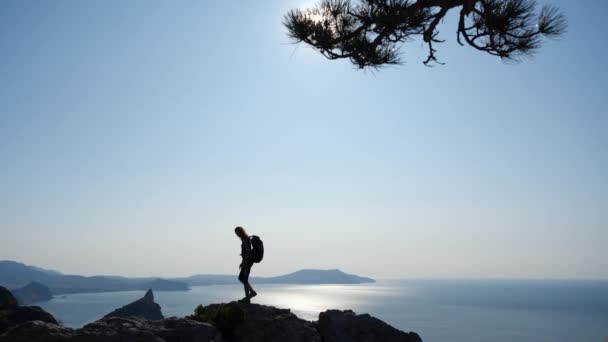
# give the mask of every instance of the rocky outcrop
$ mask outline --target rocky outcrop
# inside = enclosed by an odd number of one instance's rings
[[[38,307],[28,307],[18,306],[15,299],[7,289],[0,287],[0,342],[24,342],[37,341],[60,342],[107,342],[140,341],[220,342],[225,342],[217,328],[210,324],[182,318],[174,318],[155,320],[150,320],[139,317],[107,317],[76,330],[65,327],[59,324],[52,315]],[[148,291],[143,298],[133,303],[138,305],[132,306],[128,305],[122,309],[129,307],[125,312],[134,312],[142,308],[151,309],[152,314],[160,314],[160,306],[154,302],[152,291]]]
[[[0,342],[42,341],[57,342],[94,342],[161,341],[200,342],[225,342],[218,330],[212,325],[191,320],[174,318],[152,321],[136,317],[129,318],[105,318],[75,330],[54,324],[45,323],[40,321],[30,321],[12,328],[0,335]]]
[[[27,285],[21,288],[16,289],[11,291],[16,298],[20,306],[21,305],[28,305],[34,303],[43,301],[47,301],[53,298],[51,291],[48,287],[40,283],[36,282],[32,282]]]
[[[37,320],[40,321],[54,324],[58,324],[55,318],[50,314],[39,307],[35,306],[27,306],[23,307],[18,307],[11,309],[0,310],[0,332],[8,328],[25,322]]]
[[[77,331],[77,336],[85,337],[85,336],[108,337],[107,341],[117,341],[116,338],[110,340],[110,337],[120,336],[122,340],[128,341],[133,340],[140,341],[181,341],[186,342],[193,341],[210,341],[217,342],[224,341],[219,331],[213,326],[209,324],[181,318],[171,318],[154,321],[147,320],[135,317],[128,318],[105,318],[96,322],[92,323]]]
[[[395,328],[382,321],[367,314],[357,315],[352,311],[329,310],[319,314],[319,322],[309,322],[298,318],[288,309],[280,309],[273,307],[261,305],[231,302],[227,304],[213,304],[205,307],[199,306],[193,315],[188,318],[210,323],[216,326],[229,341],[236,342],[277,342],[281,341],[292,342],[318,341],[331,342],[422,342],[420,336],[413,332],[406,333]]]
[[[66,328],[60,325],[36,320],[23,323],[6,330],[5,332],[0,331],[0,342],[17,342],[40,341],[50,342],[69,341],[74,341],[74,334],[72,329]]]
[[[334,310],[329,310],[319,314],[318,329],[325,342],[348,342],[352,341],[365,342],[422,342],[420,336],[414,332],[406,333],[397,329],[378,319],[367,314],[357,315],[352,311],[348,310],[344,311]]]
[[[55,324],[59,324],[52,315],[38,307],[34,306],[18,306],[16,300],[13,296],[10,291],[2,287],[0,287],[0,312],[0,333],[7,329],[29,321],[40,321]]]
[[[11,293],[0,287],[0,328],[0,342],[40,341],[59,342],[121,342],[125,341],[240,342],[421,342],[420,336],[412,332],[406,333],[396,329],[378,319],[366,314],[358,315],[351,311],[328,310],[320,314],[318,322],[311,322],[300,319],[287,309],[280,309],[269,306],[234,302],[226,304],[215,304],[197,307],[194,314],[185,318],[174,318],[151,320],[139,317],[107,317],[87,325],[80,329],[72,329],[59,325],[51,315],[36,307],[17,307]],[[135,303],[146,304],[154,303],[153,292],[149,291],[143,298],[119,310],[124,309]],[[24,309],[28,314],[24,316],[14,315]],[[6,316],[11,319],[3,320]]]
[[[103,317],[105,318],[114,317],[138,317],[151,320],[159,320],[164,318],[161,309],[160,305],[154,302],[154,297],[153,293],[150,288],[146,293],[143,298],[117,309]]]
[[[298,318],[288,309],[280,309],[273,307],[261,305],[231,302],[227,304],[214,304],[204,307],[199,307],[193,316],[189,318],[214,324],[229,341],[238,342],[244,341],[253,342],[321,342],[321,338],[312,323]]]
[[[298,318],[288,309],[279,309],[274,307],[252,304],[239,304],[244,313],[244,319],[242,323],[237,325],[233,333],[233,341],[270,342],[278,342],[282,341],[289,342],[321,342],[321,339],[312,323]]]

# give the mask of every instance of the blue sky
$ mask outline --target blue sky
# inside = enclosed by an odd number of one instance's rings
[[[427,50],[417,40],[402,47],[406,64],[374,72],[357,70],[345,61],[328,61],[307,47],[291,45],[281,25],[282,15],[291,8],[306,5],[307,1],[110,1],[96,2],[64,1],[42,2],[7,0],[0,7],[0,236],[0,257],[77,274],[176,275],[235,272],[239,262],[239,243],[231,230],[238,224],[263,237],[268,255],[254,272],[266,276],[306,268],[336,268],[369,276],[390,278],[429,277],[608,278],[608,118],[605,86],[608,70],[602,62],[607,52],[603,15],[608,6],[602,2],[553,0],[569,18],[569,32],[559,41],[548,41],[535,57],[519,64],[507,63],[454,43],[455,22],[451,16],[441,26],[446,43],[439,46],[439,59],[448,64],[428,69],[421,64]]]

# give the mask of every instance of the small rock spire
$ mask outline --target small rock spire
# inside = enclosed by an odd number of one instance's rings
[[[154,301],[154,297],[152,289],[148,289],[148,290],[142,299],[142,300],[146,302],[153,303]]]

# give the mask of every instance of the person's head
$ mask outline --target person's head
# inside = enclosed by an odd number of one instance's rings
[[[238,237],[242,239],[247,238],[248,238],[248,235],[244,228],[243,228],[239,226],[234,229],[235,233]]]

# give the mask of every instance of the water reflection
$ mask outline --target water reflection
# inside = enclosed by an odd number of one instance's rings
[[[387,287],[368,285],[317,285],[299,286],[295,285],[293,286],[283,286],[265,289],[269,290],[266,295],[260,296],[258,302],[262,304],[285,308],[289,308],[295,313],[302,318],[310,320],[316,320],[320,312],[330,309],[354,309],[361,306],[375,298],[394,295],[394,289]]]
[[[608,327],[608,282],[599,284],[593,283],[534,282],[530,283],[513,282],[461,281],[408,281],[404,282],[382,282],[374,284],[354,285],[254,285],[259,294],[253,302],[289,309],[301,318],[309,320],[317,320],[319,312],[329,309],[351,309],[359,313],[369,313],[400,329],[418,331],[426,341],[552,341],[561,340],[600,341],[608,332],[604,327]],[[145,291],[69,295],[38,304],[69,326],[79,327],[143,296]],[[198,286],[187,292],[155,292],[156,301],[160,304],[164,315],[182,317],[191,313],[198,304],[222,303],[239,299],[242,295],[242,287],[238,285]]]
[[[363,307],[368,303],[384,297],[397,295],[394,287],[373,285],[257,285],[258,295],[254,302],[261,304],[290,309],[301,318],[309,320],[316,320],[320,312],[330,309],[355,309]],[[98,319],[112,310],[129,303],[143,296],[144,291],[127,291],[123,292],[84,294],[76,294],[57,297],[48,302],[39,304],[45,309],[57,316],[67,325],[73,327],[78,327]],[[161,306],[164,315],[182,317],[191,313],[198,304],[206,305],[213,303],[227,302],[239,299],[242,295],[242,287],[237,285],[194,286],[190,292],[155,292],[155,299]],[[398,296],[407,296],[409,292],[401,289]],[[409,296],[415,296],[416,291],[410,289]]]

